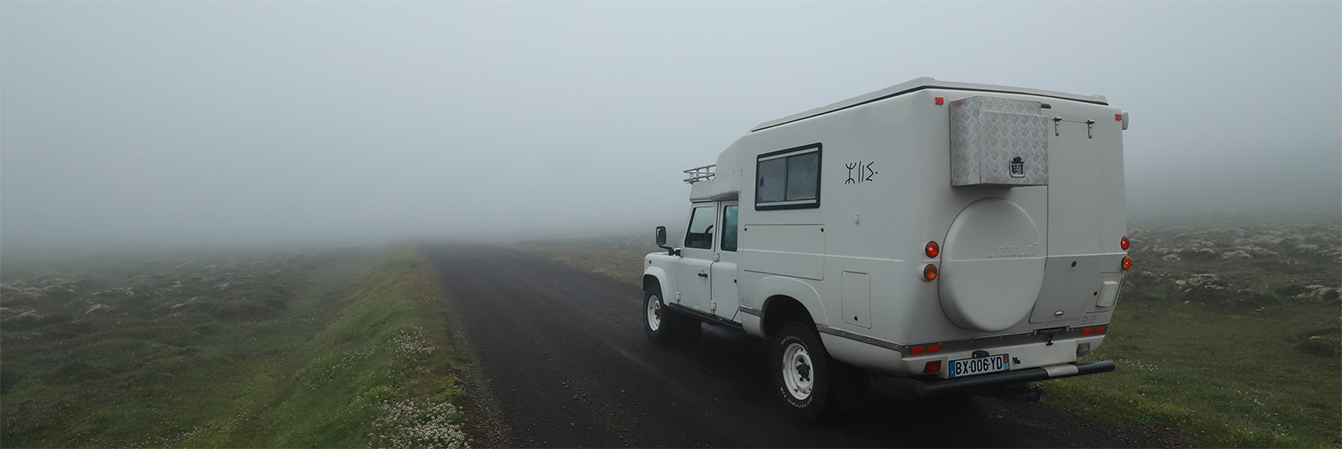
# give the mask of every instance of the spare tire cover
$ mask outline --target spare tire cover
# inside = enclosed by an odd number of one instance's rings
[[[939,279],[939,296],[943,311],[951,322],[965,329],[993,332],[1006,330],[1022,320],[1030,313],[1041,290],[1044,275],[1045,259],[1038,229],[1028,213],[1015,203],[1002,198],[985,198],[970,204],[957,217],[949,229],[942,252]]]

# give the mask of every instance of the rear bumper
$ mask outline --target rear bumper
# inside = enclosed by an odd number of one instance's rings
[[[1116,366],[1112,361],[1100,361],[1084,364],[1068,364],[1006,372],[997,374],[921,382],[917,389],[920,396],[929,396],[984,391],[999,388],[1016,386],[1031,382],[1101,373],[1113,371]]]

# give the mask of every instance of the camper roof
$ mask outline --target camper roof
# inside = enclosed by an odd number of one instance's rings
[[[930,88],[1033,95],[1098,104],[1107,105],[1107,99],[1101,95],[1079,95],[1043,90],[981,84],[940,81],[930,77],[921,77],[891,87],[861,95],[825,106],[760,124],[750,131],[753,132],[829,113],[889,98]]]

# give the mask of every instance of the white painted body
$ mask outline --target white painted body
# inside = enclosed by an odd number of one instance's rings
[[[722,229],[723,204],[739,204],[738,251],[722,251],[720,232],[714,233],[711,249],[680,248],[681,254],[653,253],[645,259],[645,281],[656,280],[668,305],[741,326],[749,334],[768,338],[762,322],[776,298],[790,298],[806,307],[829,354],[839,361],[895,376],[924,376],[925,361],[967,359],[975,349],[1017,357],[1012,369],[1075,363],[1081,343],[1096,349],[1104,335],[1081,335],[1080,329],[1109,323],[1123,274],[1120,241],[1126,233],[1122,139],[1128,116],[1098,96],[1083,96],[1008,87],[944,82],[921,78],[891,88],[760,125],[719,154],[714,178],[692,184],[691,204],[717,207],[716,229]],[[1047,184],[1023,186],[951,186],[950,108],[954,101],[979,95],[1048,103]],[[820,147],[818,207],[757,211],[757,168],[762,155],[819,143]],[[929,282],[922,277],[925,265],[938,266],[941,277]],[[941,244],[941,255],[928,258],[923,248],[930,240]],[[937,353],[913,354],[912,347],[941,344]],[[1064,329],[1049,343],[1037,329]]]

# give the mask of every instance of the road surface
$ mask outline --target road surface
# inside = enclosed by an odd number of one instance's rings
[[[642,293],[637,285],[594,274],[518,250],[466,243],[444,243],[423,246],[454,305],[472,356],[474,374],[467,382],[475,410],[492,410],[492,418],[481,416],[491,434],[477,437],[477,444],[525,447],[1066,447],[1171,446],[1172,442],[1163,436],[1118,428],[1054,409],[1042,403],[1022,404],[984,398],[958,403],[917,399],[907,381],[885,380],[876,383],[870,404],[825,423],[810,426],[790,417],[776,404],[768,377],[767,343],[729,328],[706,326],[702,341],[695,345],[655,346],[647,340],[641,327]],[[480,423],[471,427],[481,436]]]

